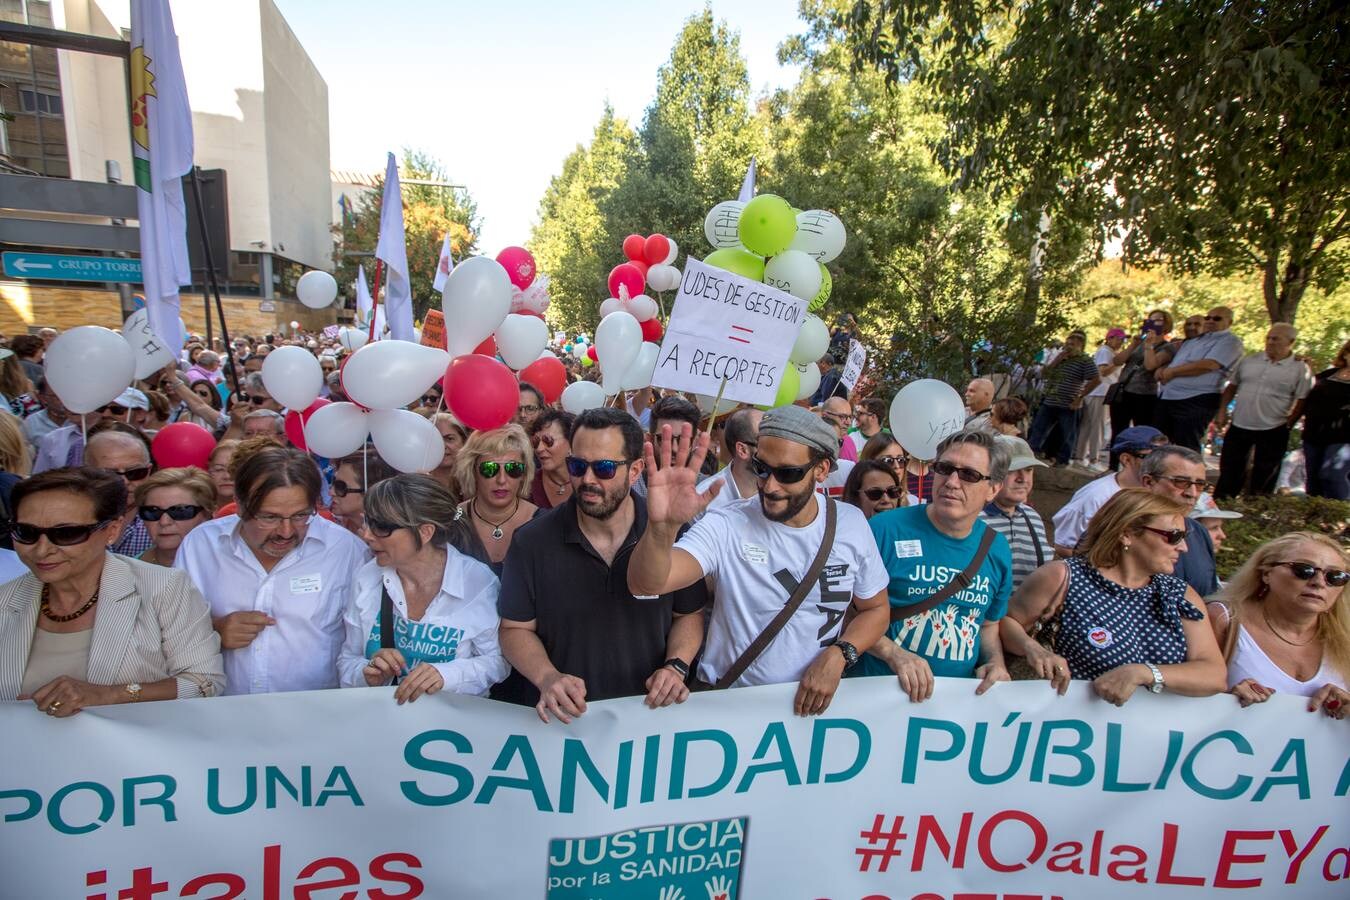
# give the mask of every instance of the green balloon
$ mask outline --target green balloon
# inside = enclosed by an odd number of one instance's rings
[[[784,369],[780,384],[774,403],[774,407],[791,405],[796,402],[800,386],[800,377],[799,373],[794,365],[788,364]]]
[[[832,277],[827,267],[823,264],[819,264],[822,276],[822,280],[820,290],[808,305],[809,311],[815,312],[822,308],[827,302],[831,294],[832,288]]]
[[[781,197],[769,193],[755,197],[746,204],[739,221],[739,234],[742,244],[753,253],[763,256],[774,256],[789,248],[797,232],[797,221],[791,205]]]
[[[754,254],[739,248],[725,248],[717,250],[710,254],[703,260],[705,264],[728,271],[754,281],[762,281],[765,271],[765,260]]]

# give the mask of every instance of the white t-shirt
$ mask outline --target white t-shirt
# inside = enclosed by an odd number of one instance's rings
[[[842,498],[843,490],[849,474],[856,464],[854,461],[839,459],[835,470],[817,487],[817,491],[837,499]]]
[[[1053,537],[1054,545],[1073,549],[1085,532],[1092,517],[1121,488],[1116,479],[1117,473],[1108,473],[1083,486],[1072,497],[1053,517],[1054,532]]]
[[[1121,373],[1121,369],[1117,368],[1107,375],[1102,377],[1100,384],[1089,393],[1087,397],[1104,397],[1109,387],[1117,381]],[[1094,354],[1094,362],[1099,366],[1112,364],[1116,353],[1107,345],[1103,344]]]
[[[742,500],[711,513],[693,525],[675,545],[691,554],[708,578],[715,597],[699,676],[714,684],[784,606],[819,549],[824,535],[825,499],[816,494],[817,516],[810,526],[795,528],[765,519],[758,498]],[[869,598],[886,589],[889,577],[866,520],[859,509],[836,501],[837,522],[835,539],[817,584],[782,630],[733,686],[797,682],[821,651],[838,638],[841,619],[854,597]]]
[[[727,465],[717,473],[707,477],[700,481],[697,488],[700,494],[706,494],[716,482],[721,482],[722,486],[720,492],[710,503],[703,515],[707,514],[744,499],[740,496],[739,489],[735,481],[731,466]],[[757,497],[752,492],[751,497]]]

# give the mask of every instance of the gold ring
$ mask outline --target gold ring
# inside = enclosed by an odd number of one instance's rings
[[[59,709],[61,705],[61,701],[54,701],[49,705],[49,709],[54,710]]]

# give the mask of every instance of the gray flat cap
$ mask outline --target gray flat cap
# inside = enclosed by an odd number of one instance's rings
[[[836,468],[839,443],[836,430],[826,423],[816,414],[800,406],[790,405],[771,409],[764,414],[758,432],[759,438],[774,437],[801,444],[831,460],[831,469]]]

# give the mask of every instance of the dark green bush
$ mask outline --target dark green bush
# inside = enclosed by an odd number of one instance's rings
[[[1222,503],[1222,508],[1242,512],[1245,518],[1225,521],[1226,540],[1220,550],[1217,559],[1220,578],[1227,580],[1261,544],[1273,538],[1292,531],[1310,531],[1325,534],[1344,545],[1350,544],[1350,502],[1292,495],[1271,495],[1273,496],[1233,498]]]

